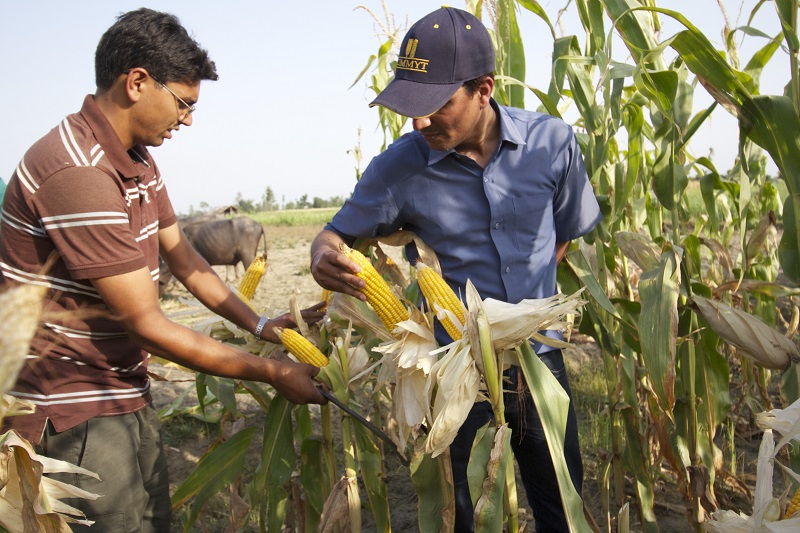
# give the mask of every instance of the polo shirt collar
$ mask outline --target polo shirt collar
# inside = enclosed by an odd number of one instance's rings
[[[490,98],[490,105],[495,111],[500,121],[500,144],[507,142],[517,145],[526,145],[525,140],[514,122],[509,115],[506,109],[498,104],[494,98]],[[445,151],[440,151],[431,149],[428,158],[428,165],[431,166],[445,158],[449,154],[457,152],[453,149]]]
[[[93,95],[89,94],[84,101],[80,113],[87,122],[98,142],[102,147],[108,160],[123,177],[131,179],[138,178],[140,173],[127,150],[123,146],[111,124],[96,104]]]

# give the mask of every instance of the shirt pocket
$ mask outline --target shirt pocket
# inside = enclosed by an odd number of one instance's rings
[[[542,249],[554,236],[552,197],[545,195],[516,197],[512,199],[514,215],[514,242],[519,251],[525,253],[534,253]]]

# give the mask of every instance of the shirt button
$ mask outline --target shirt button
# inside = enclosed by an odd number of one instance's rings
[[[500,224],[499,223],[495,223],[494,227],[495,229],[499,229],[500,228]]]
[[[484,177],[483,180],[486,183],[488,183],[489,179],[488,181],[488,177]]]
[[[505,270],[506,273],[510,273],[510,267],[506,267]]]

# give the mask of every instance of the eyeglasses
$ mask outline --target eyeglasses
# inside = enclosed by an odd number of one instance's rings
[[[192,114],[196,109],[196,105],[190,105],[163,83],[161,82],[151,74],[150,75],[151,78],[162,87],[174,96],[179,106],[179,118],[182,114],[183,119]]]

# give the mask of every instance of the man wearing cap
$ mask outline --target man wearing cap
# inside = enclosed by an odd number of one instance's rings
[[[462,10],[445,7],[432,12],[413,25],[402,42],[394,79],[373,102],[413,119],[413,132],[404,135],[371,161],[352,196],[313,242],[311,249],[311,272],[321,286],[363,299],[364,282],[354,275],[360,268],[338,251],[340,242],[351,244],[357,238],[384,236],[403,228],[414,232],[437,253],[444,277],[457,293],[463,295],[470,279],[482,296],[515,303],[523,299],[550,297],[556,293],[556,270],[571,241],[590,232],[602,217],[590,184],[575,135],[569,125],[549,115],[500,106],[491,96],[494,85],[494,50],[488,31],[476,17]],[[512,446],[538,531],[568,531],[555,474],[536,409],[517,366],[507,372],[506,417],[513,431]],[[475,432],[493,416],[488,402],[477,402],[450,449],[456,493],[456,531],[473,531],[472,506],[465,472]],[[575,412],[570,406],[564,451],[573,484],[580,494],[583,474]],[[570,394],[561,351],[535,342],[535,351]],[[452,341],[438,322],[435,335],[441,346]],[[412,244],[406,251],[410,261],[415,262],[417,255]]]

